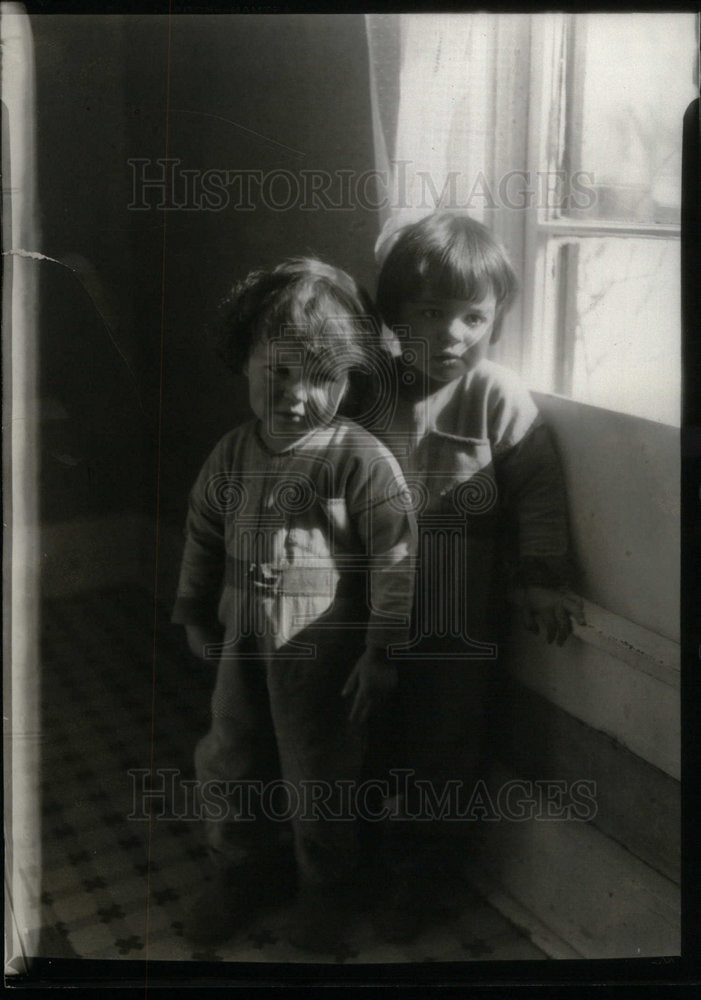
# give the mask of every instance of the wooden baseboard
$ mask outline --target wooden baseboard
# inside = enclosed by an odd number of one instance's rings
[[[532,943],[552,959],[580,959],[585,957],[560,936],[553,928],[548,926],[530,910],[515,898],[508,890],[491,880],[480,863],[469,861],[464,864],[464,872],[467,880],[492,907],[500,913],[529,938]]]
[[[679,887],[588,823],[573,821],[547,821],[531,819],[521,822],[503,821],[483,823],[475,831],[475,854],[466,868],[466,875],[497,909],[525,929],[536,945],[554,958],[580,957],[598,959],[679,956],[681,948]],[[489,780],[495,796],[499,786],[514,776],[498,768]]]
[[[520,628],[515,615],[502,662],[511,677],[583,723],[615,740],[635,755],[676,780],[680,778],[680,697],[678,644],[593,605],[585,604],[588,626],[578,627],[562,648],[547,644],[542,636],[535,636]]]
[[[679,782],[634,754],[609,736],[593,729],[511,678],[505,683],[494,714],[494,749],[503,765],[521,778],[535,780],[587,781],[595,787],[596,815],[591,821],[603,833],[626,847],[630,852],[673,881],[681,882],[681,790]]]

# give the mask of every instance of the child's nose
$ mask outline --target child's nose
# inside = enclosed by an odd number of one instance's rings
[[[307,398],[307,388],[304,380],[301,377],[289,378],[285,383],[283,391],[285,396],[293,402],[306,402]]]
[[[464,329],[460,318],[450,319],[442,326],[441,334],[443,339],[448,342],[458,342],[462,340]]]

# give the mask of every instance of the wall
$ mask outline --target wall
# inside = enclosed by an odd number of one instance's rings
[[[555,434],[566,474],[573,540],[581,573],[575,587],[584,598],[586,625],[577,627],[562,649],[524,631],[514,620],[506,661],[507,669],[494,729],[495,752],[506,772],[495,778],[497,784],[515,776],[522,781],[589,782],[595,808],[586,821],[505,823],[485,832],[480,841],[478,876],[489,893],[495,885],[516,905],[538,919],[580,957],[678,954],[680,945],[679,890],[681,863],[680,824],[679,490],[679,434],[677,429],[550,396],[538,396],[538,403]]]
[[[302,171],[348,171],[353,179],[373,168],[364,22],[357,16],[180,15],[169,21],[166,16],[33,16],[36,51],[38,111],[37,141],[44,253],[63,262],[42,264],[41,381],[44,404],[42,480],[46,585],[52,594],[97,583],[92,556],[98,536],[105,583],[133,579],[135,557],[141,583],[152,585],[158,514],[162,596],[167,600],[172,590],[187,491],[205,455],[222,433],[249,414],[244,385],[223,372],[208,343],[206,326],[228,285],[253,267],[269,266],[289,255],[316,254],[371,285],[377,213],[351,196],[343,212],[289,199],[281,182],[269,192],[279,211],[255,197],[250,211],[236,208],[237,186],[213,208],[202,208],[181,189],[182,171],[290,171],[299,180]],[[134,191],[136,177],[163,178],[157,158],[179,160],[165,203],[182,206],[163,213],[159,190]],[[71,552],[70,573],[62,571],[67,547]]]
[[[538,404],[555,431],[566,473],[571,509],[572,532],[581,572],[580,585],[583,595],[608,610],[678,643],[679,639],[680,507],[680,441],[678,428],[579,403],[559,397],[537,395]]]
[[[561,650],[519,632],[512,646],[511,673],[518,682],[592,729],[606,734],[639,758],[677,780],[680,775],[679,579],[680,534],[678,429],[551,396],[537,396],[539,406],[554,432],[566,475],[573,542],[580,571],[576,589],[585,599],[586,628],[580,628]]]
[[[136,505],[144,425],[143,392],[139,377],[140,342],[133,325],[133,275],[129,259],[129,240],[124,170],[126,132],[122,113],[124,80],[121,18],[33,16],[37,94],[36,139],[40,223],[39,250],[49,259],[36,265],[41,277],[39,343],[42,435],[41,474],[41,512],[44,523],[56,523],[80,516],[94,516]]]

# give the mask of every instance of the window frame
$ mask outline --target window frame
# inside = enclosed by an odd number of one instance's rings
[[[530,334],[522,348],[523,371],[532,388],[578,401],[572,391],[576,321],[576,259],[578,246],[588,238],[618,238],[627,237],[681,241],[681,225],[665,223],[634,223],[610,220],[578,219],[559,215],[556,208],[545,203],[540,188],[525,212],[523,242],[523,322]],[[577,87],[577,75],[582,73],[585,15],[554,13],[544,18],[536,16],[532,20],[528,97],[529,121],[526,157],[531,176],[541,180],[544,173],[551,177],[558,171],[571,175],[571,165],[567,161],[572,141],[567,131],[577,134],[577,121],[581,122],[581,85]]]

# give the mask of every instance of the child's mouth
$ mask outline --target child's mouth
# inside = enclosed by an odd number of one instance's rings
[[[460,363],[462,359],[460,356],[449,354],[439,354],[433,356],[433,362],[442,367],[448,367]]]

